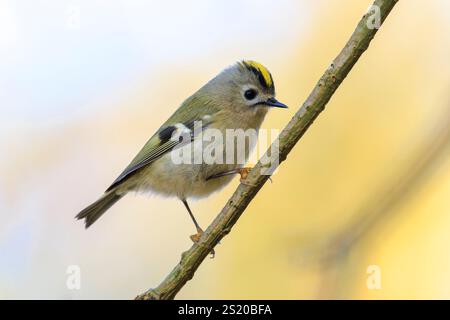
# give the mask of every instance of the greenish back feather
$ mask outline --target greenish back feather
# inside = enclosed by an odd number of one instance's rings
[[[198,92],[186,100],[147,142],[133,160],[106,191],[109,191],[128,179],[132,175],[161,157],[170,151],[180,143],[171,139],[172,130],[167,130],[178,124],[182,124],[192,130],[195,121],[202,121],[202,127],[209,126],[214,120],[214,116],[220,109],[211,100],[204,97],[201,93],[202,88]],[[210,116],[207,120],[204,116]]]

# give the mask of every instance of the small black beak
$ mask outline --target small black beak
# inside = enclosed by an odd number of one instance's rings
[[[265,103],[265,105],[273,107],[282,108],[288,108],[288,106],[278,101],[274,98],[269,98]]]

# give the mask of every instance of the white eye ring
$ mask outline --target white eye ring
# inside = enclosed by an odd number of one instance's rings
[[[251,86],[245,86],[242,91],[242,95],[246,101],[253,101],[259,94],[258,90],[255,87]]]

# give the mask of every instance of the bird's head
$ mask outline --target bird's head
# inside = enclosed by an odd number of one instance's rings
[[[250,60],[243,60],[227,68],[220,73],[205,86],[207,93],[211,97],[221,101],[223,108],[232,108],[234,112],[243,113],[250,111],[265,113],[268,109],[273,107],[282,108],[288,107],[275,99],[275,88],[272,76],[268,69],[258,62]]]

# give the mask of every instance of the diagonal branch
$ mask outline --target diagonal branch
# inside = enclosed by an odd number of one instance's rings
[[[267,151],[263,158],[270,159],[271,163],[276,165],[270,169],[275,169],[281,162],[285,160],[288,154],[316,118],[323,110],[334,93],[360,57],[367,49],[376,32],[397,2],[399,0],[376,0],[369,10],[361,19],[352,35],[342,50],[322,76],[307,99],[291,120],[281,132],[278,141],[274,141],[277,145],[272,144],[270,150],[279,147],[279,153]],[[194,243],[190,249],[182,254],[181,260],[157,288],[148,290],[135,298],[141,300],[158,299],[173,299],[185,284],[193,277],[196,270],[217,244],[231,229],[246,208],[270,176],[263,173],[267,172],[267,161],[260,160],[249,174],[246,180],[247,184],[240,184],[223,209],[203,234],[198,243]]]

